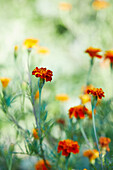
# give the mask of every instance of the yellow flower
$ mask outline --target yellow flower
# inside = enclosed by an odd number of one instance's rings
[[[81,99],[81,103],[84,104],[91,101],[91,96],[87,94],[82,94],[84,95],[80,95],[79,98]]]
[[[36,39],[28,38],[30,39],[26,39],[24,42],[24,46],[28,49],[32,48],[37,46],[37,43],[40,41]]]
[[[48,48],[39,46],[37,52],[39,54],[48,54],[50,52]]]
[[[2,78],[4,77],[0,78],[0,80],[2,84],[2,85],[5,89],[8,85],[11,79],[9,78]]]
[[[35,95],[35,100],[39,98],[39,91],[37,91]]]
[[[14,48],[14,51],[18,51],[18,47],[17,44]]]
[[[33,136],[35,139],[39,139],[39,138],[38,134],[37,129],[34,128],[33,131]]]
[[[95,163],[95,159],[99,157],[99,153],[96,149],[90,150],[91,149],[84,151],[83,156],[87,157],[88,158],[89,158],[90,163],[94,164]]]
[[[107,8],[110,4],[107,2],[103,0],[95,0],[92,4],[92,5],[95,10],[99,10]]]
[[[56,94],[56,98],[55,96],[56,100],[58,100],[64,102],[68,100],[69,100],[69,96],[66,94],[58,94],[57,96]]]
[[[60,10],[67,11],[71,10],[72,9],[72,5],[70,3],[62,2],[62,4],[61,2],[59,6]]]

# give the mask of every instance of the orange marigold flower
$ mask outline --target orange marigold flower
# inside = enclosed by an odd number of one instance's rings
[[[45,160],[39,160],[35,165],[35,170],[49,170],[47,169],[52,167],[51,166],[49,162],[49,161],[46,160],[46,165],[44,161]]]
[[[79,98],[81,99],[81,103],[84,104],[91,101],[91,96],[87,94],[82,94],[84,95],[80,95]]]
[[[0,78],[0,80],[1,82],[3,87],[6,88],[8,85],[11,79],[9,78],[5,78],[4,77]]]
[[[34,75],[38,78],[39,76],[41,79],[45,79],[47,81],[45,82],[50,81],[52,80],[53,72],[51,70],[47,70],[47,69],[42,67],[40,68],[36,67],[32,72],[32,75]]]
[[[72,5],[70,3],[62,2],[62,4],[61,2],[59,6],[60,10],[68,11],[72,9]]]
[[[40,54],[48,54],[50,52],[48,48],[39,46],[38,47],[37,53]]]
[[[101,148],[105,149],[109,152],[110,151],[109,144],[111,141],[111,139],[106,137],[100,137],[99,139],[99,143],[101,147]]]
[[[32,48],[37,46],[37,43],[40,42],[36,39],[31,38],[27,39],[24,41],[24,46],[28,49]]]
[[[88,115],[89,119],[92,119],[92,112],[93,111],[89,110],[85,113]],[[96,109],[94,109],[94,114],[96,114]]]
[[[87,90],[90,88],[94,88],[94,86],[90,84],[91,85],[83,86],[82,85],[81,91],[85,94],[87,94]]]
[[[105,59],[109,59],[112,64],[113,62],[113,50],[108,50],[110,51],[106,51],[105,54]]]
[[[35,95],[35,100],[39,98],[39,90],[38,90]]]
[[[69,118],[72,118],[74,116],[76,118],[84,119],[85,118],[85,114],[88,110],[85,106],[81,105],[77,105],[79,106],[71,107],[69,110]]]
[[[56,94],[56,98],[55,96],[56,100],[63,101],[63,102],[69,100],[69,96],[66,94],[58,94],[57,96]]]
[[[86,49],[85,53],[88,53],[91,58],[97,57],[98,58],[102,58],[102,56],[97,53],[101,52],[101,49],[97,48],[89,47],[90,48]]]
[[[37,129],[33,128],[33,136],[35,139],[39,139],[39,138],[38,134]]]
[[[58,152],[59,154],[62,150],[62,155],[65,156],[69,156],[69,155],[71,152],[75,154],[79,153],[79,146],[77,141],[69,140],[71,139],[65,139],[67,140],[59,141],[58,146]]]
[[[103,0],[95,0],[92,4],[92,5],[95,10],[99,10],[107,8],[110,4],[107,2]]]
[[[61,118],[59,118],[56,122],[62,125],[65,125],[65,120]]]
[[[104,95],[103,89],[102,91],[102,88],[89,88],[88,90],[87,88],[87,93],[89,94],[93,94],[91,95],[98,97],[100,99],[102,99],[102,97],[106,97]]]
[[[95,149],[91,150],[89,149],[85,151],[84,150],[83,156],[87,157],[88,158],[89,158],[90,163],[94,163],[96,158],[100,157],[99,156],[99,152]]]

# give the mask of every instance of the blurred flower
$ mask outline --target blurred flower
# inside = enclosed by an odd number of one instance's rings
[[[28,49],[30,49],[37,46],[37,43],[40,42],[36,39],[31,39],[33,38],[29,39],[26,39],[24,42],[24,46]]]
[[[101,49],[97,48],[89,47],[90,48],[86,49],[85,53],[88,53],[91,58],[97,57],[98,58],[102,58],[102,56],[97,53],[101,52]]]
[[[17,59],[18,51],[18,47],[17,44],[14,48],[14,55],[15,61]]]
[[[45,47],[38,46],[38,47],[37,53],[40,54],[46,54],[50,53],[49,49]]]
[[[111,141],[111,139],[106,137],[100,137],[99,139],[99,143],[102,149],[107,150],[109,152],[110,151],[109,144]]]
[[[69,118],[72,118],[74,116],[76,118],[84,119],[85,118],[85,114],[88,110],[85,106],[81,105],[77,105],[79,106],[71,107],[69,110]]]
[[[63,101],[64,102],[68,100],[69,100],[69,96],[66,94],[59,94],[55,96],[56,100]]]
[[[61,118],[60,118],[56,121],[58,124],[65,125],[65,120]]]
[[[47,70],[47,69],[42,67],[40,68],[36,67],[32,72],[32,75],[34,75],[38,78],[39,76],[41,79],[45,79],[47,81],[45,82],[50,81],[52,80],[53,72],[51,70]]]
[[[75,154],[79,153],[79,146],[77,141],[69,140],[71,139],[65,139],[67,140],[59,141],[58,146],[58,152],[59,154],[62,150],[62,155],[65,156],[69,156],[69,155],[71,152]]]
[[[94,86],[90,84],[91,85],[83,86],[82,87],[81,91],[85,94],[87,94],[87,89],[92,88],[94,88]]]
[[[51,166],[50,164],[49,161],[46,160],[46,164],[45,163],[44,160],[40,160],[35,164],[35,170],[48,170],[48,168],[47,167],[51,168]],[[47,165],[47,166],[46,166]]]
[[[100,67],[105,68],[109,67],[110,61],[111,60],[105,60],[105,59],[101,62],[100,63]]]
[[[37,129],[33,128],[33,132],[32,130],[33,134],[33,136],[35,139],[39,139],[39,138],[38,134]]]
[[[88,115],[89,119],[92,119],[92,112],[93,111],[89,110],[85,113]],[[94,109],[94,114],[96,114],[96,109]]]
[[[82,170],[88,170],[86,168]]]
[[[84,104],[91,101],[91,96],[87,94],[82,94],[84,95],[80,95],[79,98],[81,99],[81,103]]]
[[[2,84],[2,85],[5,89],[8,85],[11,79],[9,78],[2,78],[4,77],[0,78],[0,80]]]
[[[106,51],[105,54],[105,59],[109,59],[112,64],[113,62],[113,50],[108,50],[110,51]]]
[[[87,93],[89,94],[93,94],[91,95],[98,97],[96,98],[102,99],[102,97],[106,97],[104,95],[104,93],[102,89],[103,88],[89,88],[88,90],[87,88]]]
[[[90,163],[93,163],[91,164],[95,163],[95,159],[99,157],[99,153],[96,149],[90,150],[91,149],[84,151],[83,156],[87,157],[88,158],[89,158]]]
[[[93,8],[97,10],[99,10],[107,8],[110,4],[107,2],[103,0],[94,0],[94,2],[92,4]]]
[[[72,9],[72,5],[69,3],[63,2],[59,4],[59,6],[60,10],[67,11],[71,10]]]
[[[18,47],[17,44],[14,48],[14,51],[18,51]]]
[[[38,89],[35,95],[35,100],[39,98],[39,91]]]

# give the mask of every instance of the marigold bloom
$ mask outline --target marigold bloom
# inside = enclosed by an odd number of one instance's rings
[[[39,46],[38,47],[37,53],[40,54],[48,54],[50,52],[48,48]]]
[[[9,78],[2,78],[4,77],[0,78],[0,80],[2,84],[2,85],[5,89],[8,85],[11,79]]]
[[[35,139],[39,139],[39,138],[38,134],[37,129],[33,128],[33,136]]]
[[[48,168],[51,168],[51,165],[50,165],[49,161],[46,160],[46,166],[44,160],[40,160],[35,164],[35,170],[48,170]],[[47,168],[47,167],[49,167]]]
[[[91,101],[91,96],[87,94],[82,94],[84,95],[80,95],[79,98],[81,99],[81,103],[84,104]]]
[[[90,163],[94,163],[96,158],[100,157],[99,156],[99,153],[96,149],[90,150],[91,149],[84,151],[83,156],[87,157],[88,158],[89,158]]]
[[[72,9],[72,5],[70,3],[62,2],[62,4],[61,2],[59,6],[60,10],[68,11]]]
[[[101,52],[101,49],[97,48],[89,47],[90,48],[86,49],[85,53],[88,53],[91,58],[97,57],[98,58],[102,58],[102,56],[97,53]]]
[[[38,90],[35,95],[35,100],[39,98],[39,90]]]
[[[18,51],[18,47],[17,44],[14,48],[14,51]]]
[[[24,46],[28,49],[30,49],[37,46],[37,43],[40,42],[36,39],[31,38],[27,39],[24,41]]]
[[[71,139],[65,139],[67,140],[59,141],[58,146],[58,152],[59,154],[62,150],[62,155],[64,156],[68,156],[71,152],[75,154],[79,153],[79,146],[77,141],[69,140]]]
[[[56,122],[62,125],[65,125],[65,120],[61,118],[59,118]]]
[[[85,94],[87,94],[87,90],[90,88],[94,88],[94,87],[91,83],[90,85],[84,86],[82,86],[81,91]]]
[[[92,4],[92,5],[95,10],[99,10],[107,8],[110,4],[107,2],[103,0],[95,0]]]
[[[45,82],[50,81],[52,80],[53,72],[51,70],[47,70],[47,69],[42,67],[40,68],[36,67],[32,72],[32,75],[34,75],[38,78],[39,76],[41,79],[45,79],[47,81]]]
[[[98,97],[100,99],[102,99],[102,97],[106,97],[104,95],[103,89],[102,91],[102,88],[90,88],[92,89],[87,89],[87,93],[89,94],[93,94],[91,95]]]
[[[110,51],[106,51],[105,54],[105,59],[109,59],[112,64],[113,62],[113,50],[108,50]]]
[[[110,151],[109,144],[111,141],[111,139],[106,137],[100,137],[99,139],[99,143],[101,147],[102,148],[108,151],[109,152]]]
[[[85,106],[81,105],[77,105],[79,106],[71,107],[69,110],[69,118],[72,118],[74,116],[76,118],[84,119],[85,118],[85,114],[88,110]]]
[[[69,96],[66,94],[59,94],[55,96],[56,100],[58,100],[64,102],[68,100],[69,100]]]

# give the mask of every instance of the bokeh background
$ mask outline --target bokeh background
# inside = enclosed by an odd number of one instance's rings
[[[48,111],[48,118],[57,118],[61,115],[68,117],[68,109],[72,106],[76,105],[80,103],[79,95],[81,94],[81,87],[85,85],[89,66],[90,59],[88,55],[83,52],[90,46],[96,47],[102,49],[102,55],[105,51],[113,48],[113,1],[107,1],[111,4],[108,8],[96,11],[92,6],[93,0],[86,0],[82,1],[78,0],[69,0],[64,2],[72,3],[72,9],[68,11],[64,11],[59,8],[59,4],[63,1],[57,0],[0,0],[0,77],[10,77],[11,81],[9,88],[15,93],[19,93],[21,89],[20,84],[28,78],[26,64],[27,57],[26,50],[23,46],[23,43],[26,38],[34,38],[39,39],[40,45],[49,48],[50,53],[45,55],[39,54],[34,50],[30,59],[31,67],[31,71],[37,66],[47,67],[53,71],[53,80],[51,83],[47,83],[42,95],[43,99],[49,103],[47,107]],[[94,86],[104,88],[106,99],[109,99],[112,95],[113,86],[109,63],[105,63],[101,60],[95,59],[94,66],[91,75],[91,82]],[[15,128],[7,119],[0,110],[0,143],[5,142],[7,144],[11,142],[14,143],[16,142]],[[21,97],[16,100],[12,109],[17,111],[18,119],[22,125],[26,127],[31,131],[33,127],[34,118],[30,112],[31,106],[27,98],[25,102],[25,114],[23,117],[19,111],[22,105],[22,100]],[[23,158],[19,166],[23,169],[32,170],[35,160],[28,157],[23,156]],[[70,99],[67,103],[61,103],[55,100],[55,94],[65,93],[69,95]],[[100,134],[104,134],[108,133],[113,138],[110,131],[111,127],[109,123],[108,127],[104,126]],[[19,53],[16,64],[14,61],[14,47],[16,44],[19,48],[18,53]],[[52,132],[58,139],[58,127],[55,127]],[[109,117],[110,121],[113,122],[112,117]],[[110,109],[113,107],[110,104]]]

